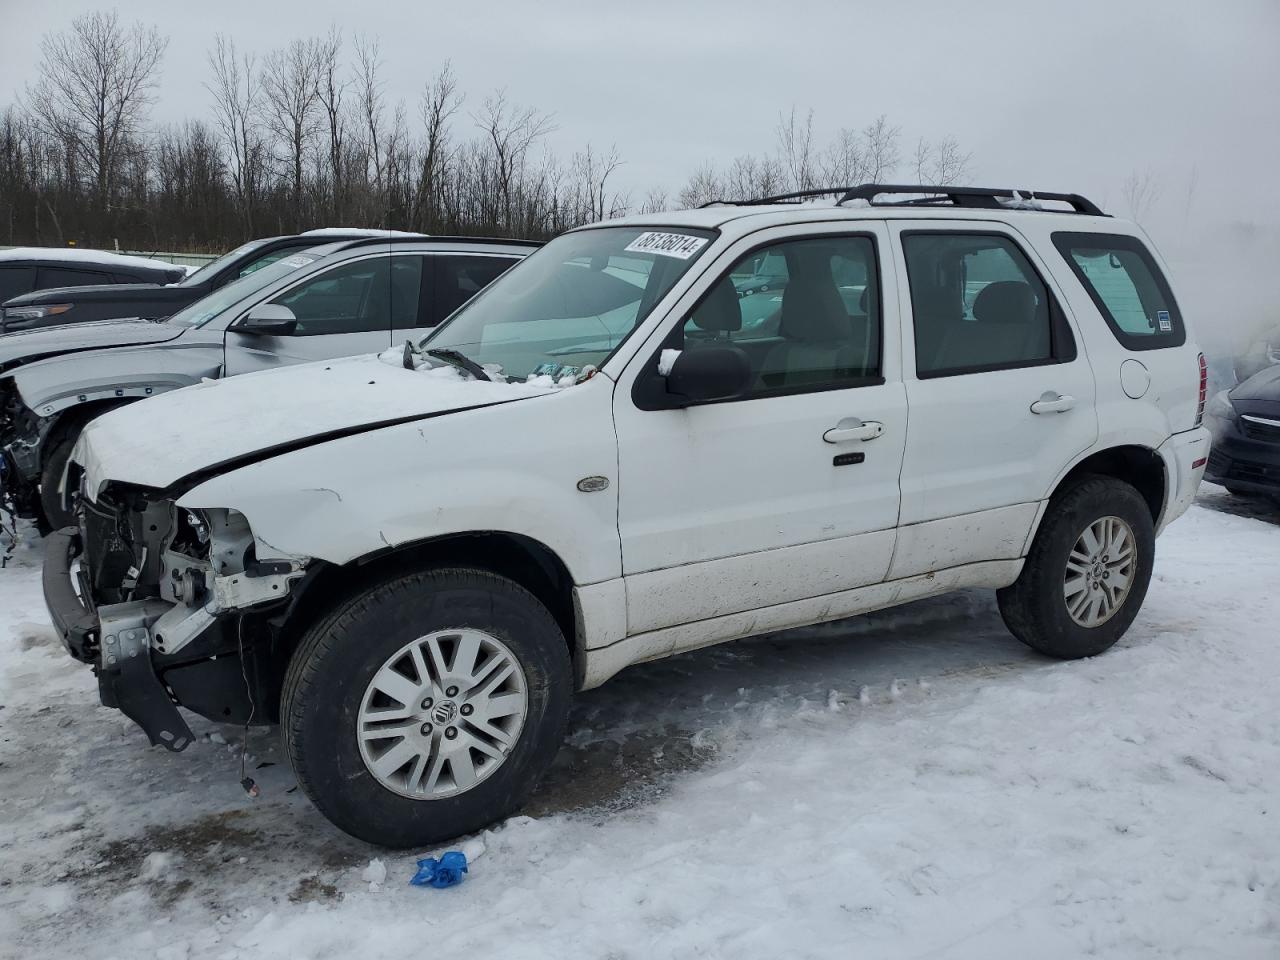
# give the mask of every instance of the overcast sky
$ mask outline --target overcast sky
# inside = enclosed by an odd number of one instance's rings
[[[321,34],[335,23],[348,37],[360,31],[381,38],[388,94],[415,104],[423,84],[449,58],[473,108],[494,88],[505,87],[511,100],[553,113],[558,127],[549,144],[565,158],[588,141],[602,149],[614,145],[626,163],[617,178],[638,203],[650,185],[675,191],[700,163],[773,148],[777,115],[793,106],[814,109],[819,142],[841,126],[860,127],[882,112],[903,128],[905,153],[918,136],[954,135],[973,156],[971,179],[978,183],[1085,192],[1107,208],[1124,213],[1121,185],[1130,172],[1150,170],[1160,185],[1162,214],[1171,223],[1185,219],[1188,175],[1198,172],[1192,214],[1207,221],[1256,220],[1265,211],[1280,219],[1276,165],[1280,147],[1280,0],[1156,0],[1082,0],[1051,4],[978,0],[966,2],[807,2],[803,0],[595,3],[562,0],[384,3],[367,0],[204,0],[129,0],[118,5],[123,18],[153,23],[170,38],[156,120],[208,116],[206,52],[216,32],[229,33],[242,48],[263,52],[299,36]],[[0,0],[5,49],[0,58],[0,103],[13,100],[36,72],[40,38],[82,11],[105,6],[88,0]]]

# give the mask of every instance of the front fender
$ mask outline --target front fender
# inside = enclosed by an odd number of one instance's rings
[[[246,515],[256,540],[259,559],[317,558],[341,565],[392,547],[452,534],[498,531],[526,536],[547,546],[563,560],[575,584],[589,584],[621,576],[617,518],[617,450],[607,391],[588,390],[584,384],[538,400],[466,410],[323,442],[244,466],[198,484],[178,499],[181,507],[234,509]],[[605,479],[604,488],[597,479],[583,492],[577,483],[588,477]]]
[[[199,382],[202,378],[217,376],[222,364],[222,347],[211,344],[196,343],[190,345],[163,347],[143,347],[94,350],[50,358],[16,369],[10,374],[24,404],[40,417],[51,417],[79,404],[114,398],[142,398]]]

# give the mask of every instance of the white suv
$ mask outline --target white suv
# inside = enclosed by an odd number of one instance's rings
[[[139,722],[154,742],[180,750],[193,736],[174,704],[223,722],[279,722],[300,784],[329,819],[351,834],[388,846],[423,845],[477,829],[517,808],[557,753],[574,691],[598,686],[627,665],[757,633],[825,621],[965,587],[994,587],[1010,631],[1051,657],[1094,656],[1114,644],[1137,615],[1151,577],[1155,535],[1192,502],[1208,453],[1204,366],[1155,253],[1136,226],[1105,216],[1083,197],[968,188],[863,186],[822,205],[785,197],[611,221],[566,233],[523,261],[416,346],[202,384],[108,413],[88,426],[73,454],[66,487],[81,489],[80,531],[57,534],[47,557],[45,595],[70,651],[98,672],[102,698]]]

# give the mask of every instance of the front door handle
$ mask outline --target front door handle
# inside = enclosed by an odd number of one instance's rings
[[[1074,407],[1076,402],[1074,397],[1047,390],[1041,397],[1030,405],[1031,412],[1035,414],[1060,413],[1068,411]]]
[[[823,435],[824,442],[835,443],[854,440],[865,441],[873,439],[882,434],[884,428],[882,422],[872,421],[863,421],[855,417],[842,418],[835,427],[827,430]]]

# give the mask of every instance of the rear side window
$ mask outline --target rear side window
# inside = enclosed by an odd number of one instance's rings
[[[1143,243],[1135,237],[1122,235],[1059,232],[1052,235],[1053,242],[1087,291],[1118,341],[1132,351],[1180,346],[1185,343],[1185,331],[1179,310],[1166,280]]]
[[[108,274],[76,269],[45,267],[41,267],[39,273],[39,288],[48,288],[109,284],[113,282],[113,278]]]
[[[915,339],[917,376],[923,379],[1065,362],[1076,358],[1074,340],[1055,299],[1016,243],[1006,235],[971,232],[904,232],[902,239],[910,288]]]
[[[434,302],[435,316],[429,321],[432,325],[440,323],[518,261],[513,258],[488,256],[439,255],[434,258],[436,267],[436,286]],[[647,273],[646,265],[634,264],[631,274],[625,274],[625,268],[606,267],[605,271],[625,279],[637,280],[642,289]]]
[[[30,292],[35,284],[35,268],[18,266],[0,266],[0,303],[17,296]]]

